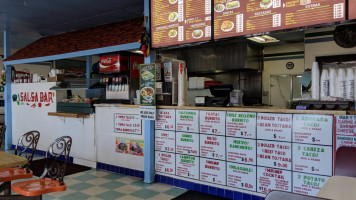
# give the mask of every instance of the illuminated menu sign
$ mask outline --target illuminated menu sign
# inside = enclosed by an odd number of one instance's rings
[[[349,7],[348,11],[349,15],[348,18],[349,20],[354,19],[356,19],[356,11],[355,13],[356,7],[356,0],[349,0],[349,2],[348,7]]]
[[[151,10],[152,16],[151,22],[152,34],[152,47],[164,46],[203,41],[211,40],[211,0],[151,0]]]
[[[218,39],[221,38],[258,33],[291,28],[306,26],[345,20],[345,0],[261,0],[214,0],[214,38]]]

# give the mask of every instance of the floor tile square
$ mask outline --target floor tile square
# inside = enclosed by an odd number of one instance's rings
[[[139,198],[134,196],[128,195],[121,197],[114,200],[142,200],[142,198]]]
[[[155,183],[150,186],[145,189],[149,189],[157,192],[162,193],[172,188],[172,186],[165,184],[159,183]]]
[[[84,174],[84,175],[72,178],[73,179],[78,180],[83,182],[91,180],[96,178],[98,177],[94,176],[88,174]]]
[[[121,197],[126,196],[126,194],[114,191],[110,191],[106,192],[95,196],[106,200],[113,200]]]
[[[115,173],[111,173],[105,176],[103,176],[101,177],[107,179],[111,180],[115,180],[120,179],[126,176],[124,175]]]
[[[85,200],[106,200],[101,198],[96,197],[90,197]]]
[[[115,181],[124,183],[129,184],[130,184],[139,180],[143,180],[140,178],[139,178],[128,176],[123,176],[122,178],[118,179],[115,180]]]
[[[103,177],[108,175],[112,173],[109,172],[100,170],[96,170],[94,171],[90,171],[92,172],[88,174],[99,177]]]
[[[67,186],[67,187],[78,183],[80,183],[82,182],[74,179],[72,179],[68,178],[67,180],[65,177],[64,182]]]
[[[115,191],[126,194],[130,194],[137,191],[141,189],[141,188],[131,185],[127,185],[123,186],[117,189],[114,189],[114,191]]]
[[[140,180],[132,183],[129,185],[132,185],[143,188],[146,188],[152,185],[153,184],[145,183],[142,179]]]
[[[174,196],[178,196],[186,192],[186,190],[184,189],[179,188],[175,187],[172,188],[164,192],[166,194]]]
[[[101,187],[106,188],[112,190],[117,189],[121,187],[126,185],[127,184],[115,181],[111,181],[100,185]]]
[[[61,197],[61,199],[70,200],[82,200],[90,198],[90,196],[86,194],[79,192],[75,192],[75,193]]]
[[[91,184],[86,183],[82,182],[75,184],[71,186],[70,185],[70,189],[77,191],[79,191],[87,189],[93,187],[93,185]]]
[[[104,178],[95,178],[93,179],[85,182],[88,183],[89,183],[93,185],[99,185],[109,182],[111,182],[111,180]]]
[[[131,195],[139,198],[148,199],[158,194],[159,194],[159,193],[152,190],[144,189],[140,189],[142,190],[139,190],[130,194]]]
[[[84,190],[79,191],[81,192],[88,195],[93,196],[95,196],[105,192],[110,191],[107,189],[99,186],[95,186]]]
[[[147,199],[150,200],[170,200],[174,198],[175,196],[168,195],[166,194],[161,194],[163,193],[156,195],[151,198]]]
[[[65,191],[57,192],[50,193],[46,194],[46,195],[56,198],[60,198],[64,196],[68,196],[67,195],[75,193],[75,192],[77,192],[72,189],[67,188]]]

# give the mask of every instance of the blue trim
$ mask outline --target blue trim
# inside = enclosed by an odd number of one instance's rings
[[[12,111],[11,84],[11,66],[3,62],[5,66],[4,65],[6,72],[6,80],[7,84],[5,86],[4,96],[5,100],[5,123],[7,127],[5,135],[5,150],[7,150],[11,149],[12,143]],[[5,59],[10,56],[11,52],[11,31],[7,28],[6,28],[3,33],[4,39],[4,57]]]
[[[140,178],[144,178],[144,173],[143,171],[131,169],[118,166],[107,164],[99,162],[97,162],[97,169],[100,169],[113,172],[116,173],[132,176]]]
[[[118,45],[114,46],[100,48],[81,51],[62,54],[47,56],[34,58],[22,59],[18,60],[4,61],[3,63],[6,65],[25,64],[37,62],[41,62],[46,61],[63,59],[77,57],[92,55],[100,54],[118,51],[132,50],[137,49],[140,47],[140,43],[136,42],[135,43],[131,43]]]
[[[317,43],[326,42],[334,41],[334,38],[332,37],[326,37],[324,38],[308,39],[305,40],[305,44]]]
[[[92,56],[88,55],[90,56],[86,56],[86,87],[89,88],[90,86],[90,78],[92,77],[90,77],[92,70]],[[86,94],[86,98],[88,98],[88,94],[87,93],[90,91],[86,90]]]
[[[145,145],[144,152],[144,170],[145,174],[144,181],[146,183],[150,183],[154,182],[154,135],[154,131],[155,121],[151,120],[145,120],[144,127],[144,147]]]
[[[304,56],[292,56],[288,57],[282,57],[268,58],[266,59],[265,57],[264,61],[271,61],[280,60],[284,60],[299,59],[304,59]]]
[[[44,151],[36,149],[36,150],[34,154],[45,157],[46,155],[46,151]],[[70,156],[69,157],[68,162],[71,163],[73,163],[74,158]],[[31,150],[33,149],[29,148],[24,152],[30,153],[33,151]],[[10,149],[15,150],[16,147],[17,146],[12,144],[12,148]],[[60,160],[64,160],[64,156],[60,156]]]

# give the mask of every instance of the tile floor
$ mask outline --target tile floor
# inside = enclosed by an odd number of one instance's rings
[[[86,199],[91,200],[141,200],[145,199],[160,200],[169,200],[184,193],[186,190],[172,186],[167,184],[157,183],[148,184],[143,182],[140,178],[94,169],[66,176],[64,180],[67,186],[67,190],[63,192],[51,193],[43,196],[44,200],[51,199],[60,200],[58,199],[68,200],[82,200]],[[37,156],[33,159],[38,159],[42,157]],[[31,179],[35,179],[38,177],[34,177]]]

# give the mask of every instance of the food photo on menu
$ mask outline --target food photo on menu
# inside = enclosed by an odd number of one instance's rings
[[[260,4],[260,7],[264,9],[266,9],[270,8],[273,4],[272,0],[262,0]]]
[[[204,34],[202,30],[198,29],[199,30],[194,30],[192,33],[192,37],[195,39],[200,39]]]

